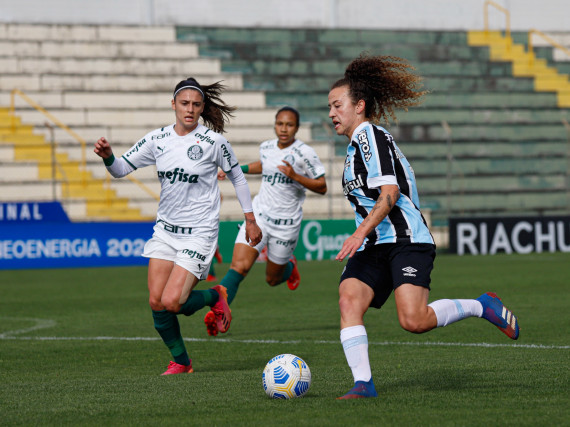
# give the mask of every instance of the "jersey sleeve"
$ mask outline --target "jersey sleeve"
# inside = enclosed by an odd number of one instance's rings
[[[304,169],[307,177],[312,179],[316,179],[321,177],[325,175],[325,168],[317,154],[313,148],[305,144],[304,163]]]
[[[135,144],[127,152],[122,155],[122,157],[129,165],[135,169],[141,168],[147,166],[156,164],[156,158],[154,154],[153,145],[151,137],[151,133],[149,133]]]
[[[357,141],[359,149],[367,171],[367,184],[368,188],[379,188],[384,185],[397,185],[394,165],[391,151],[389,147],[389,142],[387,134],[370,125],[363,128],[357,135]]]
[[[228,141],[222,138],[218,144],[218,149],[216,153],[216,157],[215,161],[218,166],[226,173],[230,172],[232,168],[238,166],[238,161],[233,149]]]

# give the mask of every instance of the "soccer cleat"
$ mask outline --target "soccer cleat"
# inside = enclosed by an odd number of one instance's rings
[[[231,314],[231,310],[227,302],[227,290],[223,285],[218,285],[211,288],[217,291],[219,295],[218,300],[211,309],[215,317],[215,323],[217,327],[218,332],[226,333],[229,328],[232,318]]]
[[[510,338],[514,340],[518,339],[519,333],[519,328],[518,321],[515,315],[503,305],[500,298],[494,293],[490,292],[481,295],[477,300],[483,305],[483,312],[482,317],[495,325]]]
[[[299,286],[301,278],[297,267],[297,261],[295,256],[294,256],[289,260],[294,263],[293,264],[293,269],[288,279],[287,280],[287,284],[290,290],[294,290]]]
[[[173,361],[170,361],[169,365],[166,371],[160,375],[168,375],[186,373],[193,373],[193,370],[191,360],[190,361],[190,365],[186,366],[186,365],[179,364]]]
[[[206,326],[208,335],[213,336],[217,336],[218,332],[215,315],[211,309],[210,311],[208,311],[204,318],[204,322]]]
[[[356,381],[354,387],[350,390],[344,395],[336,399],[338,400],[343,400],[352,399],[363,398],[378,397],[372,378],[368,382],[362,381]]]
[[[217,280],[217,277],[215,275],[209,274],[208,273],[206,280],[208,282],[213,282]]]

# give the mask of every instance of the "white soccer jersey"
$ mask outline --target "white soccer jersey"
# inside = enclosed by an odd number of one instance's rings
[[[219,220],[220,202],[219,188],[217,182],[217,171],[219,166],[224,172],[229,172],[238,162],[231,146],[223,136],[200,124],[192,132],[184,136],[179,136],[174,130],[174,125],[157,129],[147,134],[122,156],[134,169],[156,164],[158,178],[161,183],[161,192],[157,215],[157,219],[176,226],[217,230]]]
[[[253,201],[253,206],[256,213],[260,213],[274,219],[291,219],[294,224],[302,220],[302,205],[305,198],[306,188],[282,173],[276,166],[284,165],[283,160],[291,164],[296,173],[312,179],[319,178],[325,174],[325,169],[313,148],[299,140],[295,140],[292,144],[283,149],[279,148],[277,138],[260,143],[260,158],[262,165],[262,183],[258,194]],[[285,224],[292,224],[286,220]]]

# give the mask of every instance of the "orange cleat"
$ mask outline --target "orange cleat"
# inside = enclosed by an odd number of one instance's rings
[[[190,361],[190,365],[188,366],[176,363],[174,361],[170,361],[169,365],[166,371],[160,375],[169,375],[176,374],[189,373],[193,373],[193,370],[191,360]]]
[[[293,264],[294,266],[290,276],[287,280],[287,284],[290,290],[295,290],[299,286],[301,278],[300,279],[300,274],[297,267],[297,261],[295,256],[294,256],[289,260],[294,263]]]

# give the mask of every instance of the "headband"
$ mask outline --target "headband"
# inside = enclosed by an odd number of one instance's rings
[[[192,89],[196,90],[200,92],[203,98],[205,98],[205,96],[202,90],[198,87],[194,85],[187,85],[180,88],[174,93],[173,98],[175,98],[177,94],[181,91],[185,89]]]

